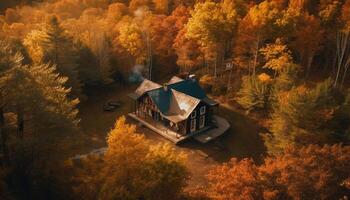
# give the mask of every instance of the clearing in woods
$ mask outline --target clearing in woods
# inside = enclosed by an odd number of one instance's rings
[[[205,175],[215,164],[227,161],[232,157],[243,158],[247,157],[252,158],[259,163],[265,150],[264,145],[259,135],[261,129],[255,121],[242,114],[220,106],[217,114],[228,120],[231,126],[230,130],[222,136],[206,144],[202,144],[194,140],[189,140],[181,144],[176,146],[176,150],[185,152],[188,157],[187,165],[191,173],[191,177],[188,184],[189,187],[197,185],[205,185]],[[87,153],[94,149],[106,146],[106,135],[113,126],[116,119],[121,115],[125,115],[131,111],[132,106],[132,102],[127,95],[137,87],[136,85],[121,86],[117,84],[113,84],[108,86],[91,89],[88,94],[88,99],[80,105],[81,129],[82,131],[69,139],[74,143],[70,144],[66,156],[70,156]],[[171,143],[164,138],[148,129],[137,125],[138,132],[143,133],[153,143],[163,142]],[[112,112],[103,111],[103,105],[110,100],[117,100],[121,102],[121,106]],[[128,118],[128,122],[138,124],[135,120]]]

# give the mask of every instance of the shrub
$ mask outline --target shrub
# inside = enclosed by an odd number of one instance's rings
[[[271,89],[271,79],[267,78],[268,75],[264,74],[262,74],[257,77],[253,76],[244,76],[242,79],[242,86],[238,93],[237,92],[237,96],[235,99],[241,106],[249,112],[250,111],[257,108],[264,109],[268,108],[269,104]]]

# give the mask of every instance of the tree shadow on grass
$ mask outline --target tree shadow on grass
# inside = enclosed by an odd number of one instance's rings
[[[188,141],[181,144],[180,146],[184,148],[188,148],[196,151],[204,157],[210,158],[218,162],[226,162],[235,157],[239,159],[247,158],[251,158],[257,163],[262,163],[266,150],[262,139],[260,133],[265,132],[264,128],[260,126],[256,120],[251,119],[245,115],[225,108],[220,107],[218,115],[225,118],[230,123],[231,127],[225,134],[211,141],[206,144],[202,144],[192,139]]]

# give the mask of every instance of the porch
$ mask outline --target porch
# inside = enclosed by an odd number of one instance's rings
[[[176,144],[178,144],[178,143],[201,133],[208,130],[211,127],[206,127],[202,129],[196,131],[189,134],[184,135],[172,130],[164,125],[161,121],[156,121],[149,117],[144,117],[135,115],[134,111],[133,113],[129,113],[128,116],[143,124],[145,126]]]
[[[208,126],[196,131],[189,134],[183,135],[165,126],[162,122],[158,121],[154,121],[152,118],[148,117],[144,117],[135,115],[135,113],[129,113],[128,116],[132,118],[141,123],[148,128],[157,133],[176,144],[192,137],[196,140],[202,143],[206,143],[224,134],[230,128],[230,124],[225,119],[215,115],[213,116],[213,120],[215,124],[215,126]]]

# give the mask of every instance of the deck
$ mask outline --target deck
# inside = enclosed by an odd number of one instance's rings
[[[226,132],[230,127],[230,125],[227,120],[223,118],[216,115],[213,116],[213,117],[216,122],[217,127],[213,128],[210,129],[194,137],[194,139],[202,143],[206,143],[220,136]]]
[[[141,123],[148,128],[164,137],[169,140],[177,144],[183,141],[192,137],[193,137],[198,141],[202,143],[205,143],[216,138],[217,137],[223,134],[228,130],[230,126],[226,120],[220,117],[216,116],[214,116],[218,126],[216,127],[207,127],[203,129],[194,132],[190,134],[185,135],[181,135],[174,131],[166,127],[161,123],[154,121],[151,119],[141,117],[137,116],[133,113],[129,113],[128,116],[132,118]]]

